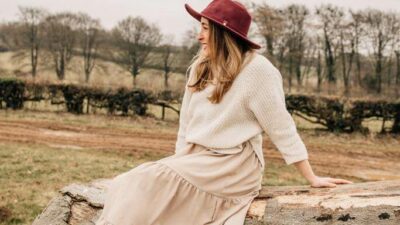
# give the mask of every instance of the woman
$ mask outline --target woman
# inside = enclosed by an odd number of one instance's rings
[[[165,225],[202,225],[209,224],[242,225],[251,202],[259,194],[265,164],[262,149],[262,133],[266,132],[281,153],[287,164],[294,164],[313,187],[333,187],[337,184],[352,183],[346,180],[315,176],[309,164],[307,150],[297,132],[294,121],[286,109],[281,74],[265,57],[254,52],[261,47],[247,38],[251,17],[243,5],[235,1],[227,0],[214,0],[200,14],[186,4],[186,11],[201,23],[201,30],[198,37],[202,47],[192,63],[182,103],[177,141],[174,155],[155,161],[144,163],[131,170],[116,177],[108,190],[104,209],[96,225],[150,225],[154,224]]]

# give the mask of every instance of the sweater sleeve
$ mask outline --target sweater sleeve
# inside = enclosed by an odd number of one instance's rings
[[[267,134],[271,140],[281,153],[287,165],[306,159],[308,159],[308,155],[307,150],[297,131],[295,123],[292,117],[286,107],[282,78],[281,74],[278,69],[268,62],[265,62],[258,66],[254,71],[251,77],[250,85],[249,108],[253,113],[262,128]]]
[[[187,86],[192,76],[191,74],[193,73],[193,69],[190,69],[189,75],[186,74],[186,81],[183,98],[182,101],[179,116],[179,126],[177,135],[177,139],[175,145],[175,153],[176,153],[183,148],[188,145],[185,138],[186,138],[186,130],[188,121],[187,114],[188,107],[192,93],[191,92],[188,88]]]
[[[189,98],[190,92],[186,86],[185,84],[185,89],[184,93],[180,110],[179,119],[179,127],[177,135],[177,138],[175,146],[175,153],[177,153],[180,149],[184,148],[187,144],[185,139],[186,135],[187,119],[186,111],[187,113],[187,107],[189,103]]]

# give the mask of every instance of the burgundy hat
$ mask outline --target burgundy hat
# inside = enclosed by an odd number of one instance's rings
[[[218,24],[228,30],[232,32],[237,36],[245,41],[250,44],[251,47],[257,49],[261,48],[261,46],[251,41],[247,38],[247,34],[252,20],[251,16],[244,6],[240,3],[236,1],[230,0],[213,0],[200,14],[192,8],[187,4],[185,4],[185,8],[191,16],[193,16],[196,20],[201,21],[201,17],[204,17]]]

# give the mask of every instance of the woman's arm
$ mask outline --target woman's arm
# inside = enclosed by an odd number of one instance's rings
[[[266,58],[264,63],[259,64],[253,69],[251,79],[248,80],[249,88],[249,107],[265,132],[266,132],[271,140],[282,154],[287,165],[293,164],[299,169],[301,173],[310,183],[312,187],[333,187],[340,183],[352,183],[346,180],[327,177],[319,177],[314,174],[308,160],[308,151],[298,132],[294,121],[286,107],[285,96],[283,88],[283,82],[281,74],[278,69],[273,66]]]
[[[309,182],[312,188],[313,187],[336,187],[336,184],[349,184],[354,182],[352,182],[347,180],[328,177],[320,177],[315,175],[308,160],[304,160],[293,163],[296,167],[301,173]]]
[[[188,144],[185,139],[186,139],[186,130],[188,121],[187,114],[188,106],[191,98],[192,92],[188,89],[187,85],[189,84],[191,78],[194,71],[195,64],[191,64],[193,65],[187,69],[185,76],[186,76],[185,86],[184,89],[184,93],[180,110],[179,117],[179,125],[176,142],[175,145],[175,153],[178,153],[181,149],[185,148]]]
[[[177,153],[187,145],[185,138],[186,136],[187,119],[186,115],[188,103],[189,103],[190,95],[189,91],[185,85],[185,88],[181,106],[180,110],[179,119],[179,125],[176,142],[175,145],[175,153]]]
[[[286,107],[285,96],[283,88],[283,81],[280,73],[263,55],[262,58],[263,62],[258,62],[253,66],[247,81],[248,106],[264,131],[277,148],[281,153],[285,162],[289,165],[296,162],[308,159],[308,155],[306,147],[301,138],[297,130],[296,125],[292,117]]]

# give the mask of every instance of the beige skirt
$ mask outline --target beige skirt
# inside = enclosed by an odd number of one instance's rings
[[[233,148],[219,149],[213,149],[195,144],[188,145],[186,149],[182,149],[179,153],[154,161],[146,162],[114,178],[107,192],[104,207],[96,225],[224,225],[243,225],[248,210],[253,199],[259,194],[263,173],[260,163],[249,141]]]

